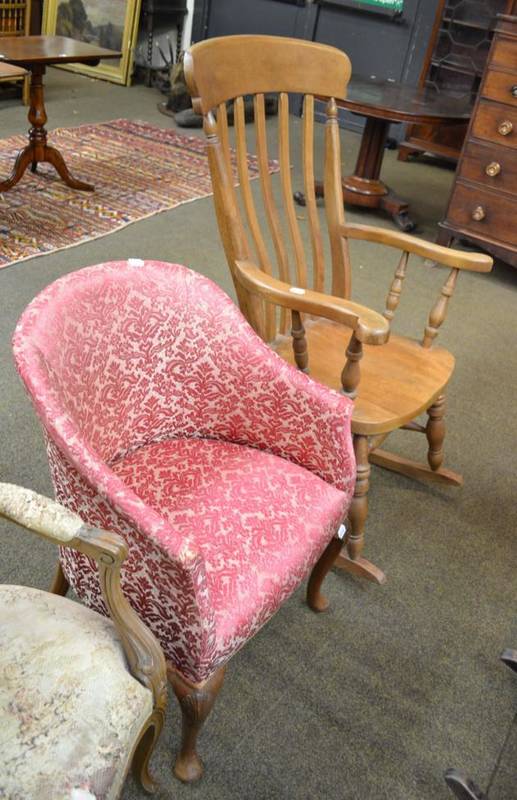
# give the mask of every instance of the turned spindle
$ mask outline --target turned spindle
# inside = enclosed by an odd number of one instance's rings
[[[299,370],[308,373],[308,350],[305,332],[300,312],[294,309],[291,311],[292,321],[292,325],[291,332],[294,356],[295,362]]]
[[[402,254],[396,270],[394,278],[390,287],[386,301],[386,308],[383,315],[390,323],[393,319],[399,304],[402,289],[402,285],[406,275],[406,270],[409,257],[409,252],[404,251]]]
[[[354,332],[351,337],[349,343],[346,353],[347,361],[341,375],[342,392],[353,400],[357,395],[357,389],[360,379],[360,361],[363,355],[362,344],[356,337]]]
[[[453,294],[459,272],[459,269],[453,268],[442,288],[440,296],[430,313],[427,325],[424,332],[424,337],[422,343],[423,347],[430,348],[438,333],[439,329],[446,317],[449,299]]]

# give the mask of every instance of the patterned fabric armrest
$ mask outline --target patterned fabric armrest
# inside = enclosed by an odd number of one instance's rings
[[[16,485],[5,483],[0,483],[0,515],[55,542],[56,544],[63,545],[75,538],[84,524],[81,518],[58,503],[33,491]]]
[[[356,475],[351,433],[352,400],[318,383],[283,360],[266,345],[242,318],[237,344],[235,340],[222,344],[221,362],[227,366],[224,373],[225,393],[210,407],[211,415],[199,429],[199,435],[214,436],[266,450],[299,464],[340,489],[347,490]]]

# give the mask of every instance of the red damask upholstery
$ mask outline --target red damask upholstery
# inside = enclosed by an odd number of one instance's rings
[[[16,363],[44,428],[52,476],[58,500],[81,515],[90,524],[122,533],[130,546],[121,582],[128,599],[160,640],[170,664],[189,682],[203,683],[262,626],[307,575],[345,517],[354,487],[355,465],[350,433],[351,400],[315,383],[275,355],[251,329],[231,300],[209,280],[179,265],[132,259],[83,269],[54,282],[31,303],[19,321],[13,341]],[[68,550],[61,555],[65,575],[80,598],[93,609],[104,610],[94,568],[85,557]]]

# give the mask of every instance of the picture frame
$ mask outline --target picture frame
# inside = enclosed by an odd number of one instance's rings
[[[102,61],[96,66],[80,64],[67,64],[60,67],[74,72],[128,86],[131,81],[134,56],[140,16],[141,0],[45,0],[42,24],[42,33],[49,35],[60,35],[122,52],[120,60],[110,60]]]

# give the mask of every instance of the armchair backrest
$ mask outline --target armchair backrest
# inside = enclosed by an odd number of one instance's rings
[[[290,322],[285,301],[282,306],[261,286],[259,276],[252,272],[255,265],[264,273],[278,279],[295,292],[311,288],[320,293],[330,290],[332,296],[349,300],[351,296],[350,240],[365,239],[397,247],[403,251],[388,292],[384,317],[391,324],[400,299],[409,253],[417,253],[451,267],[451,272],[429,314],[422,342],[424,347],[431,346],[446,315],[448,301],[453,293],[459,269],[490,271],[492,260],[487,256],[454,251],[436,245],[383,229],[345,224],[342,193],[340,142],[336,100],[345,98],[351,71],[350,61],[342,51],[320,44],[282,37],[245,35],[209,39],[194,45],[184,58],[185,74],[195,110],[203,115],[219,230],[242,310],[265,341],[273,341],[277,334],[289,334]],[[289,93],[303,94],[302,143],[302,169],[306,209],[307,235],[312,253],[312,265],[307,257],[294,203],[291,175],[292,161],[289,133]],[[326,111],[324,161],[318,171],[323,177],[325,214],[330,246],[331,276],[326,280],[322,233],[315,195],[314,148],[315,100],[327,98]],[[265,94],[278,93],[279,113],[277,130],[281,193],[281,202],[277,202],[271,177],[265,107]],[[254,126],[262,208],[259,213],[249,177],[244,97],[253,94]],[[235,189],[226,104],[234,100],[235,156],[240,190]],[[293,313],[291,334],[295,340],[303,335],[299,317]],[[307,311],[300,301],[299,311]],[[292,300],[289,308],[296,311]]]
[[[208,279],[181,266],[152,262],[134,262],[130,261],[100,265],[70,274],[50,285],[27,307],[18,324],[13,342],[16,364],[44,423],[48,404],[52,405],[52,418],[66,417],[72,420],[83,440],[99,459],[110,466],[136,447],[176,436],[216,435],[220,398],[214,395],[214,386],[222,384],[237,354],[246,360],[248,344],[256,349],[256,337],[229,298]]]
[[[346,240],[342,237],[340,228],[344,223],[341,182],[341,161],[336,99],[345,98],[351,71],[350,61],[343,52],[325,45],[281,37],[244,35],[210,39],[194,45],[184,58],[185,75],[195,110],[203,114],[216,211],[220,232],[242,310],[266,342],[274,339],[277,332],[286,333],[289,325],[284,308],[278,312],[273,303],[261,303],[243,288],[236,276],[237,262],[253,260],[265,272],[297,287],[307,289],[310,282],[315,291],[324,291],[325,279],[322,232],[316,203],[314,164],[314,129],[315,97],[327,97],[326,114],[324,185],[326,217],[332,260],[332,294],[345,298],[350,297],[350,270]],[[307,216],[312,254],[312,281],[293,197],[289,124],[289,93],[303,94],[303,174]],[[276,202],[270,173],[266,126],[265,94],[278,93],[279,112],[278,127],[278,154],[281,182],[281,204]],[[267,232],[263,231],[249,178],[244,96],[253,95],[256,147],[262,203]],[[226,102],[233,99],[237,168],[241,197],[239,202],[234,183],[229,142]],[[275,258],[271,257],[268,240],[272,242]],[[283,233],[283,222],[289,234]]]

